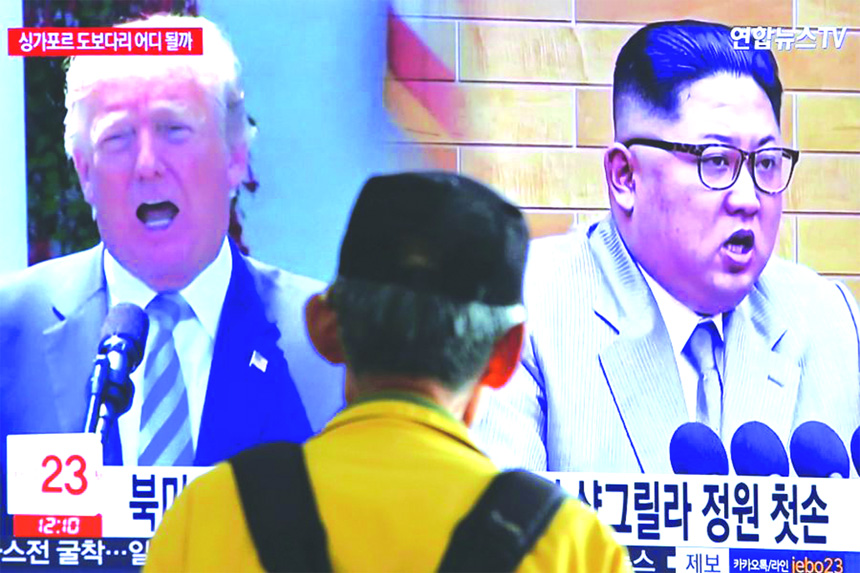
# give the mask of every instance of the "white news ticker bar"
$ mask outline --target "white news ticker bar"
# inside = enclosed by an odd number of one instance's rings
[[[596,492],[601,504],[597,511],[603,521],[615,527],[617,540],[624,545],[804,550],[860,551],[860,540],[856,533],[860,525],[860,480],[764,477],[702,476],[587,473],[542,473],[545,477],[558,481],[573,497],[583,493],[587,502],[593,506]],[[197,467],[133,467],[105,466],[95,483],[97,504],[88,515],[102,514],[103,536],[137,538],[151,536],[168,508],[184,486],[212,469]],[[682,509],[685,487],[688,512]]]
[[[591,473],[541,473],[596,509],[601,520],[614,527],[618,541],[624,545],[805,550],[860,551],[860,480],[803,478]],[[101,466],[101,446],[94,434],[8,435],[8,512],[17,515],[102,515],[102,537],[131,538],[151,537],[165,512],[187,484],[213,468]]]

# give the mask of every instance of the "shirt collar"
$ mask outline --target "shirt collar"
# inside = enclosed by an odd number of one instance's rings
[[[232,254],[226,236],[214,261],[207,266],[190,284],[179,292],[190,306],[206,332],[213,340],[216,335],[220,315],[232,272]],[[105,248],[104,253],[104,271],[108,290],[110,307],[122,302],[132,303],[144,309],[158,293],[126,269]]]
[[[355,399],[348,407],[356,406],[356,405],[375,401],[390,400],[398,400],[413,403],[431,409],[455,422],[459,422],[451,413],[439,404],[424,396],[415,392],[391,390],[386,391],[375,392],[362,395]]]
[[[721,339],[723,339],[723,314],[711,316],[702,316],[696,313],[679,301],[667,291],[637,263],[654,297],[661,315],[668,331],[676,359],[680,356],[687,342],[698,324],[703,322],[712,321],[715,325]]]
[[[469,436],[468,429],[462,421],[456,419],[452,414],[436,403],[416,393],[404,391],[387,391],[370,394],[354,401],[338,414],[327,424],[322,433],[328,432],[348,424],[373,418],[397,418],[420,424],[448,435],[475,451],[483,454]]]

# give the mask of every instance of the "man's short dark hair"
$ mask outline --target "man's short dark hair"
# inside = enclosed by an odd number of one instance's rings
[[[529,240],[528,227],[519,209],[483,183],[457,173],[437,172],[407,172],[369,178],[356,200],[341,247],[337,278],[329,290],[329,299],[337,314],[341,340],[349,367],[357,375],[397,375],[412,378],[433,378],[455,392],[478,378],[490,359],[495,343],[511,328],[525,321],[523,301],[523,276]]]
[[[356,374],[391,375],[434,378],[450,390],[457,391],[476,378],[487,365],[496,342],[511,328],[525,319],[522,305],[497,306],[476,302],[463,302],[433,293],[421,292],[401,286],[340,277],[330,287],[329,298],[338,315],[340,337],[350,367]]]
[[[740,50],[734,48],[729,27],[721,24],[685,20],[679,21],[652,23],[637,31],[622,48],[616,62],[613,84],[613,107],[616,124],[622,112],[623,100],[628,97],[642,102],[661,116],[670,119],[677,119],[678,95],[683,88],[698,80],[722,73],[751,77],[761,88],[769,99],[778,125],[780,120],[781,97],[783,89],[779,79],[777,62],[770,50]]]

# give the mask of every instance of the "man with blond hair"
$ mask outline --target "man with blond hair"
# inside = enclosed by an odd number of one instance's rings
[[[243,256],[227,235],[231,196],[247,174],[248,150],[254,131],[246,116],[239,60],[218,28],[205,18],[157,15],[121,27],[202,28],[203,54],[192,56],[86,56],[73,58],[67,72],[65,147],[74,163],[86,201],[90,204],[103,241],[92,249],[35,266],[0,281],[0,453],[5,463],[6,434],[82,432],[87,409],[88,379],[108,308],[125,301],[147,310],[149,331],[142,363],[130,377],[136,389],[130,410],[119,418],[115,434],[109,438],[105,461],[130,465],[212,465],[252,445],[273,440],[303,441],[321,428],[343,403],[342,370],[326,364],[311,348],[303,326],[303,302],[320,287],[316,281],[279,270]]]

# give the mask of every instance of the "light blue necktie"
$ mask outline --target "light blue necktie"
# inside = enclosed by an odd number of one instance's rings
[[[683,351],[690,359],[699,377],[697,389],[697,409],[696,420],[710,427],[719,437],[721,429],[722,399],[722,385],[715,357],[715,346],[721,343],[716,326],[711,320],[697,325]]]
[[[178,322],[191,316],[193,312],[185,300],[178,293],[163,293],[156,296],[147,307],[147,313],[159,326],[157,337],[150,348],[143,379],[143,402],[140,423],[140,436],[138,454],[138,464],[142,466],[160,465],[177,466],[189,466],[193,464],[194,454],[189,412],[187,393],[174,342],[173,331]]]

